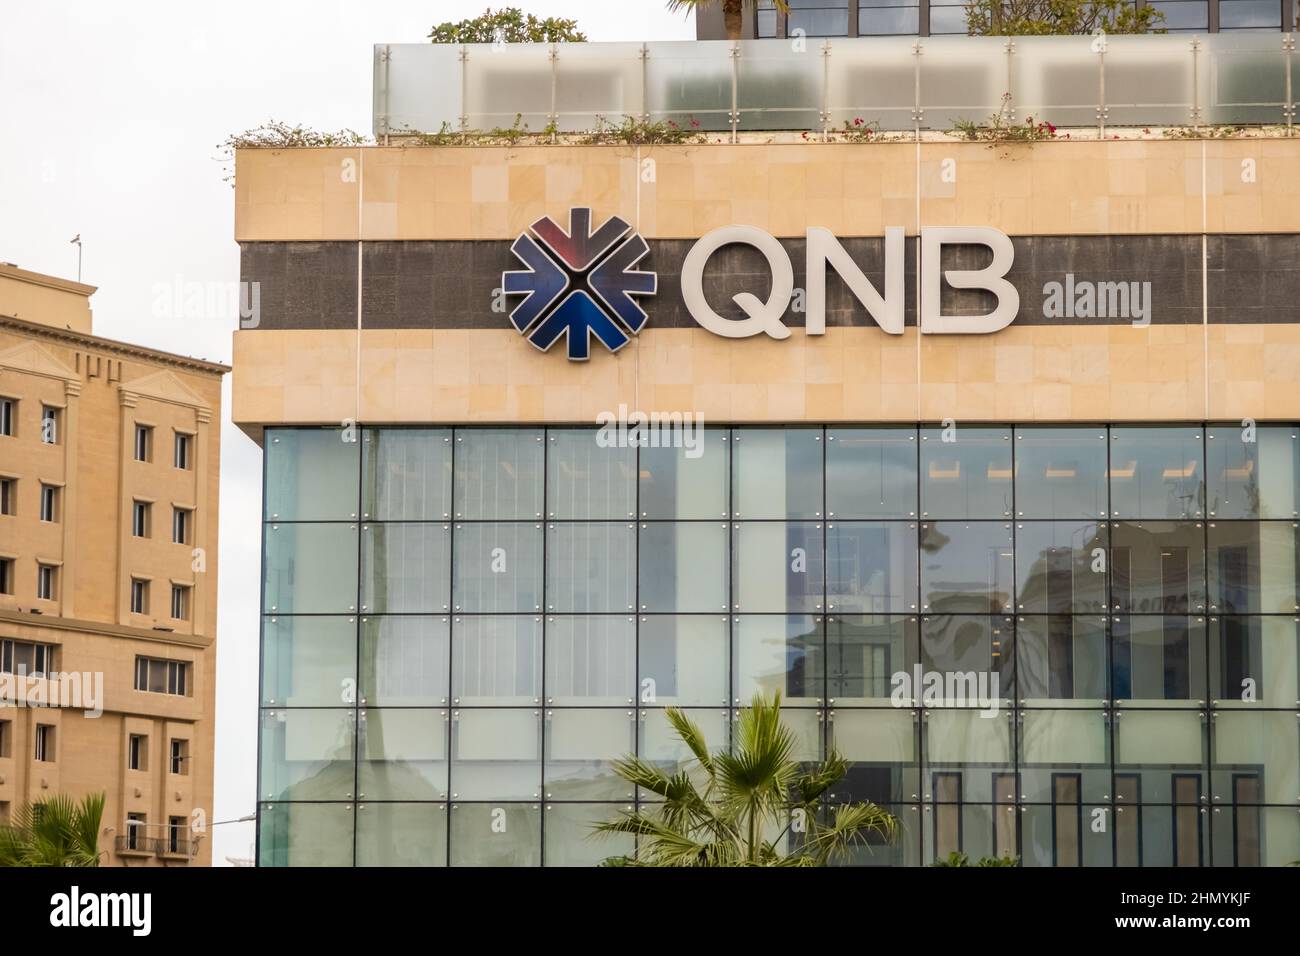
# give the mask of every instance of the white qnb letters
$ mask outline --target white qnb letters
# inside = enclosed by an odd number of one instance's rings
[[[703,328],[730,339],[765,334],[776,339],[787,339],[791,332],[782,321],[793,296],[793,271],[789,256],[778,240],[758,227],[735,225],[715,229],[693,245],[682,266],[681,287],[686,308]],[[995,332],[1012,323],[1019,309],[1019,293],[1005,277],[1012,264],[1014,252],[1010,238],[996,229],[981,227],[934,227],[921,230],[921,331],[928,334],[966,334]],[[806,232],[806,335],[825,334],[826,272],[832,267],[875,321],[887,333],[898,335],[904,333],[905,283],[905,241],[902,227],[888,227],[885,232],[883,296],[836,238],[827,228],[811,227]],[[744,320],[726,320],[708,305],[703,290],[703,269],[714,252],[729,244],[748,244],[763,253],[772,275],[772,292],[765,303],[749,292],[738,293],[733,299],[746,315]],[[985,289],[995,294],[998,304],[992,312],[975,316],[944,316],[939,302],[943,280],[958,289]],[[942,270],[940,255],[943,245],[984,245],[993,251],[993,262],[983,270]]]

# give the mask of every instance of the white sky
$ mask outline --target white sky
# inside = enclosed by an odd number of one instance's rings
[[[229,364],[236,310],[158,309],[158,287],[201,282],[218,295],[238,279],[238,248],[233,239],[233,189],[223,181],[217,146],[228,135],[273,119],[320,128],[370,131],[372,43],[423,42],[433,23],[479,15],[489,0],[365,0],[231,0],[215,6],[139,1],[128,3],[0,0],[0,260],[61,277],[76,278],[77,250],[68,241],[79,232],[84,244],[84,281],[100,288],[92,300],[97,334]],[[229,423],[229,378],[223,406],[215,821],[233,819],[253,812],[256,776],[260,484],[261,450]],[[591,40],[693,39],[694,22],[666,11],[664,0],[493,0],[493,8],[512,3],[533,14],[574,17]],[[220,826],[211,831],[214,865],[251,854],[252,823]]]

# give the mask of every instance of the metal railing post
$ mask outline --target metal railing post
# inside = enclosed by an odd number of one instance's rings
[[[558,67],[559,57],[557,44],[551,43],[548,55],[550,63],[550,78],[551,82],[550,97],[550,112],[548,116],[548,125],[551,129],[551,143],[556,142],[556,132],[558,128]]]
[[[1097,118],[1098,124],[1098,139],[1104,139],[1107,119],[1108,119],[1108,108],[1106,104],[1105,77],[1105,61],[1106,45],[1105,36],[1101,35],[1094,40],[1099,58],[1098,70],[1099,82]]]
[[[1199,53],[1201,44],[1198,37],[1193,37],[1190,42],[1192,57],[1192,78],[1193,88],[1191,116],[1193,129],[1199,129],[1201,125],[1201,114],[1199,80]]]
[[[469,86],[468,73],[468,63],[469,55],[467,47],[462,45],[459,51],[459,58],[461,65],[461,106],[459,120],[460,131],[464,134],[468,132],[468,90]]]
[[[914,126],[914,137],[916,141],[920,142],[921,129],[924,119],[924,111],[921,104],[921,64],[922,46],[920,39],[914,42],[912,47],[914,58],[914,101],[912,115]]]
[[[650,115],[648,108],[648,63],[649,53],[647,43],[642,43],[640,52],[641,67],[640,71],[641,81],[641,107],[639,114],[643,123],[649,123]]]
[[[829,111],[828,107],[830,58],[831,54],[831,42],[828,40],[823,43],[822,50],[822,72],[821,97],[819,115],[822,127],[822,139],[824,143],[828,140],[829,126]]]
[[[1008,95],[1008,120],[1014,122],[1016,111],[1016,100],[1013,79],[1013,61],[1015,50],[1015,44],[1013,39],[1009,37],[1004,41],[1004,48],[1006,56],[1006,82],[1005,91]]]
[[[731,131],[731,143],[735,145],[738,141],[739,112],[738,107],[738,80],[739,58],[740,54],[739,41],[733,41],[730,48],[731,66],[731,108],[729,116]]]
[[[386,146],[389,129],[390,106],[389,93],[389,63],[391,56],[391,49],[389,45],[384,45],[377,50],[377,59],[380,66],[378,80],[381,85],[381,111],[375,122],[375,132],[377,136],[382,136]]]
[[[1288,137],[1293,135],[1293,125],[1295,113],[1295,105],[1293,98],[1292,62],[1294,57],[1295,44],[1294,33],[1288,32],[1282,34],[1283,55],[1285,78],[1285,100],[1283,112]]]

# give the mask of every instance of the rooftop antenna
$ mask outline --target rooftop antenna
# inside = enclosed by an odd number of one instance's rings
[[[78,265],[77,280],[80,284],[82,275],[82,241],[79,233],[70,240],[70,242],[78,247]]]

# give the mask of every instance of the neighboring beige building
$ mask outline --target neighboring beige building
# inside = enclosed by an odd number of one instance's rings
[[[113,865],[209,865],[213,784],[220,396],[225,366],[93,336],[90,299],[95,287],[26,271],[0,264],[0,690],[0,823],[23,804],[54,795],[107,794],[100,845]],[[82,675],[57,682],[32,676],[24,684],[27,700],[62,693],[62,706],[20,706],[14,675],[25,668],[28,674]]]

